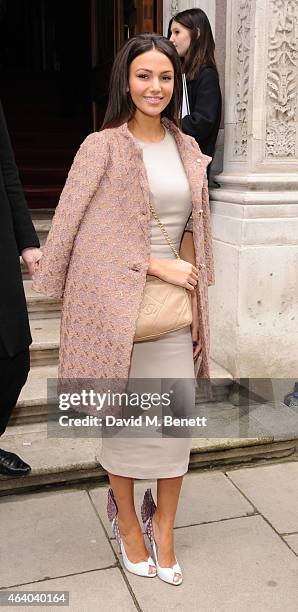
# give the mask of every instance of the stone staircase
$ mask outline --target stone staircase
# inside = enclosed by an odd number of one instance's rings
[[[54,439],[47,436],[47,380],[57,377],[61,301],[34,292],[30,281],[23,270],[24,285],[27,302],[33,341],[30,348],[31,368],[27,383],[23,389],[4,436],[1,440],[1,447],[16,452],[32,465],[32,471],[28,477],[14,478],[0,475],[0,494],[55,483],[75,482],[86,479],[104,477],[105,473],[98,460],[100,439],[68,439],[64,438]],[[296,449],[295,441],[274,441],[273,437],[253,438],[194,439],[190,467],[211,467],[215,465],[236,463],[288,456],[294,454]],[[232,375],[215,362],[211,360],[211,373],[213,381],[214,403],[217,409],[220,401],[223,408],[232,408],[228,401],[233,382]],[[40,238],[41,244],[44,244],[51,222],[53,210],[34,210],[33,221]]]

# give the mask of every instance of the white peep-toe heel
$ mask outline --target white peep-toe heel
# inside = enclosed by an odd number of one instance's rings
[[[113,490],[110,488],[108,492],[107,511],[108,517],[111,523],[112,528],[117,542],[119,547],[119,552],[122,553],[123,563],[126,569],[130,572],[139,576],[147,577],[151,578],[156,576],[158,572],[150,572],[150,568],[153,567],[156,569],[153,559],[149,556],[147,561],[137,562],[139,563],[133,563],[128,559],[121,536],[118,524],[118,510],[116,502],[114,497]]]
[[[158,562],[157,546],[154,537],[152,518],[156,509],[156,505],[152,496],[151,489],[147,489],[145,493],[141,509],[142,519],[145,531],[149,539],[151,546],[153,555],[156,565],[158,577],[164,581],[175,586],[180,585],[183,581],[182,570],[176,558],[176,563],[171,567],[161,567]],[[182,577],[177,580],[174,579],[177,572]]]

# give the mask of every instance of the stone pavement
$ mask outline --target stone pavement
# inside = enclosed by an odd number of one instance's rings
[[[174,611],[227,612],[297,612],[298,602],[298,461],[285,461],[280,463],[213,471],[190,472],[185,476],[175,526],[176,555],[184,571],[184,583],[178,587],[169,586],[156,578],[148,579],[135,576],[123,570],[106,515],[107,483],[89,489],[85,482],[83,487],[0,497],[0,546],[1,550],[0,589],[35,591],[68,590],[70,595],[69,611],[74,612],[95,612],[108,609],[114,612],[170,612]],[[149,481],[136,481],[136,506],[140,508],[143,492],[150,485],[155,496],[156,484]],[[10,606],[11,610],[33,610],[28,606]],[[46,610],[54,610],[58,607],[46,606]]]

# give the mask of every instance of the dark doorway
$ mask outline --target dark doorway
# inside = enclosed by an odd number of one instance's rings
[[[91,77],[91,6],[88,0],[19,0],[9,0],[2,14],[1,33],[1,96],[14,149],[28,203],[31,208],[50,208],[56,206],[73,157],[81,142],[92,129],[92,107],[90,81]]]
[[[126,39],[139,32],[148,31],[162,31],[162,0],[0,0],[0,58],[1,96],[25,194],[30,208],[54,208],[57,203],[75,153],[86,136],[91,132],[100,128],[106,109],[110,74],[115,54]]]

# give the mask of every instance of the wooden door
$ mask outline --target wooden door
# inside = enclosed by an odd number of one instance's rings
[[[146,32],[154,32],[162,34],[163,22],[162,24],[163,0],[115,0],[115,14],[116,46],[117,52],[126,40],[139,33]]]
[[[91,82],[93,103],[92,101],[93,129],[95,130],[99,129],[104,117],[108,99],[109,79],[118,44],[116,37],[117,29],[116,25],[117,21],[117,2],[114,0],[91,0],[90,8],[91,28],[91,55],[92,77]]]
[[[126,40],[141,32],[154,32],[162,34],[162,26],[163,0],[90,0],[91,34],[92,93],[93,103],[92,101],[93,130],[99,129],[105,113],[108,96],[109,77],[114,59],[116,54]]]

